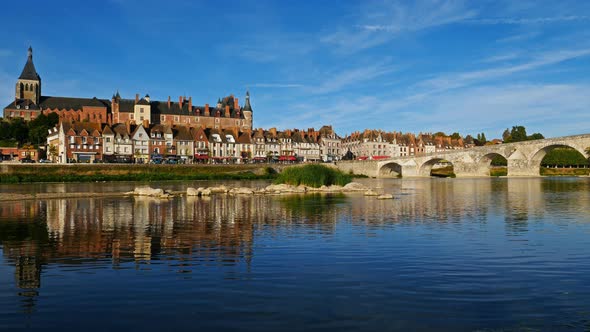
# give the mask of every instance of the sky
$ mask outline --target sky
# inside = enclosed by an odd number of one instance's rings
[[[459,132],[464,135],[484,132],[488,139],[501,136],[504,129],[523,124],[529,133],[540,132],[549,138],[590,132],[590,1],[494,0],[355,1],[319,0],[234,1],[152,0],[117,0],[59,1],[29,0],[5,2],[0,17],[0,100],[8,105],[14,97],[14,85],[26,61],[27,47],[33,46],[35,67],[42,78],[43,95],[110,98],[118,89],[124,99],[147,94],[154,100],[192,96],[195,105],[215,104],[218,98],[233,94],[243,103],[246,91],[250,91],[254,117],[254,127],[307,128],[332,125],[340,136],[366,128],[408,132]]]

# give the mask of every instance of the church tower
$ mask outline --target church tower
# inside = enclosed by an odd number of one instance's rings
[[[16,84],[16,99],[27,99],[33,102],[37,105],[39,105],[41,94],[41,78],[37,73],[35,67],[33,63],[33,51],[31,47],[29,47],[28,52],[28,57],[27,61],[19,78]]]
[[[242,112],[244,116],[244,119],[246,122],[244,126],[251,130],[253,126],[253,111],[250,102],[250,95],[248,90],[246,93],[245,106],[242,108]]]

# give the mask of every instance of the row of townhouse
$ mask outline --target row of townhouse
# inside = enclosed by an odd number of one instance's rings
[[[465,142],[462,137],[457,138],[453,138],[449,136],[426,134],[415,135],[410,133],[403,134],[398,132],[385,132],[377,130],[366,130],[362,132],[355,132],[343,139],[341,145],[343,150],[349,152],[350,157],[363,160],[369,159],[376,160],[402,156],[415,156],[444,151],[468,148],[473,146],[473,142]]]
[[[184,163],[230,163],[259,162],[331,161],[340,159],[342,152],[339,138],[330,126],[324,126],[318,132],[311,128],[306,131],[294,130],[278,131],[274,128],[267,130],[259,129],[253,132],[249,130],[240,132],[237,128],[229,129],[221,129],[158,124],[148,125],[134,125],[129,121],[112,125],[87,122],[72,122],[62,121],[56,128],[50,129],[47,139],[48,160],[59,163],[82,162],[159,163],[172,160]]]

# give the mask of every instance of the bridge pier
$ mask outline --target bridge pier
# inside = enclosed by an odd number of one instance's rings
[[[488,165],[482,165],[474,162],[466,163],[459,161],[454,161],[453,164],[453,171],[456,177],[486,177],[490,175],[490,173]]]

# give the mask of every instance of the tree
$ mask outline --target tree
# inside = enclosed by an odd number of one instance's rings
[[[538,133],[535,133],[531,135],[528,138],[529,140],[544,139],[544,136],[542,134]]]
[[[483,142],[481,143],[485,145],[486,141],[487,143],[487,137],[486,139],[485,133],[482,132],[480,138],[481,136],[480,141]]]
[[[9,129],[10,135],[10,137],[17,140],[21,144],[25,142],[25,141],[28,137],[28,129],[27,125],[22,118],[15,118],[11,120]]]
[[[451,136],[452,139],[460,139],[461,137],[461,136],[458,132],[454,132]]]
[[[526,128],[523,126],[513,126],[511,131],[510,133],[509,142],[517,142],[526,141],[528,138],[526,132]]]
[[[503,132],[502,137],[502,138],[504,142],[508,142],[510,138],[510,130],[508,128]]]
[[[437,137],[443,136],[442,137],[446,136],[447,135],[443,132],[437,132],[432,136]]]

